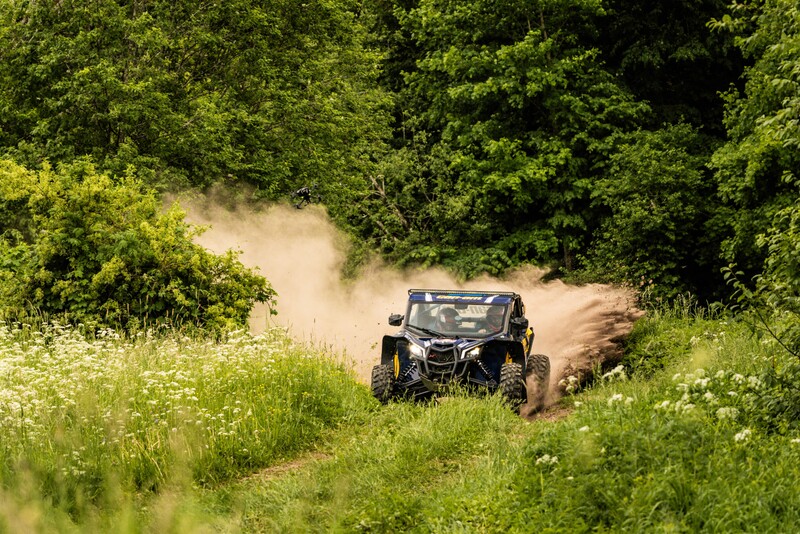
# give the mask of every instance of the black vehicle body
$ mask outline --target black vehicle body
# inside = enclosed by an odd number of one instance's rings
[[[529,369],[534,333],[525,315],[525,308],[520,295],[512,292],[494,292],[450,290],[410,289],[406,315],[391,315],[388,324],[402,327],[396,334],[383,336],[380,364],[373,369],[372,384],[373,394],[383,402],[395,397],[423,398],[435,395],[451,384],[456,383],[493,392],[499,389],[516,406],[526,401],[525,379]],[[533,357],[547,360],[547,375],[549,379],[549,360],[540,354]],[[453,318],[453,322],[446,322],[446,315]]]

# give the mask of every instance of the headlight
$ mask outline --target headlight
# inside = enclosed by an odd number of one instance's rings
[[[411,344],[409,349],[412,356],[419,358],[422,358],[424,354],[424,349],[421,347],[417,345]]]
[[[469,359],[478,357],[480,355],[481,347],[479,346],[474,348],[473,348],[466,352],[462,354],[462,359]]]

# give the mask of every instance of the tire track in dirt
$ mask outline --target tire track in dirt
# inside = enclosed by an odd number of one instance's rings
[[[232,210],[206,198],[181,202],[191,223],[212,226],[196,240],[217,254],[231,248],[242,250],[241,260],[245,265],[258,268],[278,292],[277,307],[278,315],[270,317],[265,306],[258,306],[251,316],[251,329],[258,331],[270,326],[285,326],[295,338],[332,349],[351,363],[359,379],[368,384],[372,366],[378,363],[382,335],[396,331],[386,323],[390,313],[404,313],[408,288],[432,288],[515,291],[523,296],[529,319],[535,331],[534,352],[546,354],[551,358],[551,402],[557,399],[557,381],[568,374],[589,374],[595,365],[613,361],[621,356],[619,344],[641,313],[633,306],[631,294],[619,288],[599,284],[572,286],[559,281],[541,281],[543,271],[532,268],[520,269],[501,279],[485,276],[462,284],[441,269],[410,270],[403,272],[376,263],[367,267],[356,281],[342,281],[340,274],[345,257],[346,239],[334,228],[323,208],[312,206],[300,210],[284,205],[274,205],[260,211],[244,208]]]

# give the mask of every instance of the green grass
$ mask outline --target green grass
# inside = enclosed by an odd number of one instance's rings
[[[291,531],[295,532],[368,530],[377,532],[410,531],[429,522],[429,518],[438,516],[441,503],[431,502],[430,495],[439,493],[443,486],[463,484],[465,473],[474,472],[488,461],[493,462],[497,452],[518,450],[531,429],[502,403],[499,397],[480,400],[458,394],[439,405],[394,404],[382,410],[368,426],[357,433],[341,436],[325,460],[315,462],[286,476],[264,480],[255,479],[228,489],[226,495],[238,497],[229,511],[239,513],[248,529],[259,531]]]
[[[773,358],[772,348],[751,337],[741,325],[706,319],[660,318],[660,324],[640,326],[656,330],[638,341],[653,346],[665,341],[659,335],[675,339],[675,329],[694,332],[689,343],[664,343],[673,353],[661,355],[668,365],[654,374],[648,366],[649,378],[604,382],[573,399],[578,405],[570,418],[546,430],[541,438],[528,443],[528,457],[559,456],[558,464],[530,462],[516,471],[516,488],[535,488],[515,501],[516,518],[529,517],[547,530],[560,531],[603,530],[633,532],[675,531],[688,532],[794,531],[800,524],[800,499],[792,490],[800,481],[800,434],[794,432],[783,435],[766,431],[754,423],[760,417],[757,399],[768,393],[761,372]]]
[[[278,331],[257,338],[240,332],[221,342],[172,336],[124,341],[110,333],[88,340],[74,332],[53,327],[33,329],[5,328],[0,336],[0,445],[3,490],[0,496],[0,530],[146,532],[504,532],[786,532],[800,529],[800,434],[796,386],[800,367],[774,343],[752,336],[743,323],[683,310],[654,314],[638,323],[627,347],[626,368],[605,374],[590,387],[560,401],[570,412],[558,421],[526,421],[514,415],[497,397],[477,398],[457,393],[438,404],[396,403],[381,407],[336,358],[293,343]]]
[[[171,492],[174,485],[209,487],[294,456],[333,428],[360,417],[375,406],[366,389],[357,384],[345,365],[330,355],[313,353],[306,347],[296,345],[280,330],[257,336],[235,331],[222,341],[186,338],[177,334],[155,337],[144,335],[128,341],[107,330],[88,339],[73,329],[56,325],[24,326],[7,324],[0,329],[0,484],[18,507],[42,503],[41,513],[55,521],[93,521],[111,511],[143,505],[151,497]],[[15,518],[4,513],[9,530]]]

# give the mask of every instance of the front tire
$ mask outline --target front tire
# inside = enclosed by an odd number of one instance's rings
[[[395,379],[393,366],[385,364],[374,366],[372,370],[371,383],[372,394],[376,399],[385,404],[394,396],[395,384]]]
[[[526,401],[526,387],[521,364],[515,363],[506,363],[502,365],[500,372],[500,380],[499,389],[514,410],[518,409]]]
[[[535,410],[543,408],[546,396],[548,392],[551,369],[550,361],[548,356],[541,354],[533,354],[528,357],[526,373],[529,385],[532,386],[533,394],[530,401],[531,407]]]

